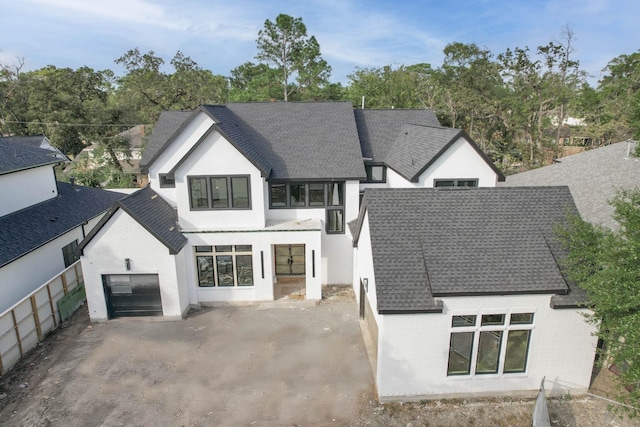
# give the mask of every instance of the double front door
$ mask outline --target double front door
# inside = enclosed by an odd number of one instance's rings
[[[292,244],[290,245],[275,245],[275,265],[276,275],[279,276],[305,275],[305,244]]]

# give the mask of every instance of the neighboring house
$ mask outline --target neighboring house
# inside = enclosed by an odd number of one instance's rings
[[[354,285],[380,400],[393,400],[528,393],[534,396],[543,377],[553,386],[547,388],[551,393],[584,392],[589,388],[597,341],[594,326],[585,321],[580,305],[586,301],[585,293],[566,282],[558,263],[564,253],[555,238],[554,227],[565,220],[567,213],[577,211],[567,187],[542,187],[538,188],[479,188],[379,189],[367,190],[358,219],[350,225],[354,231]]]
[[[81,187],[56,181],[54,167],[64,162],[55,150],[45,149],[26,143],[21,139],[1,138],[0,144],[0,233],[0,314],[11,307],[78,259],[74,249],[108,208],[123,195],[97,189]]]
[[[609,203],[616,195],[619,190],[632,189],[640,187],[640,158],[632,156],[637,142],[633,141],[625,141],[590,150],[585,152],[561,158],[551,165],[508,176],[505,182],[500,185],[513,187],[526,186],[544,186],[565,185],[569,186],[579,213],[583,219],[592,223],[615,229],[619,226],[612,216],[614,209]]]
[[[142,156],[146,129],[146,125],[138,125],[120,133],[116,136],[124,139],[128,144],[129,148],[126,153],[124,150],[115,150],[115,154],[124,173],[132,176],[135,187],[145,187],[149,182],[146,173],[142,173],[140,167],[140,161]],[[84,158],[89,159],[88,167],[98,167],[101,162],[108,161],[109,154],[102,152],[98,143],[94,143],[83,149],[76,158],[80,160]],[[101,159],[96,159],[97,151],[101,151]]]
[[[30,135],[28,136],[18,136],[0,137],[0,144],[4,142],[18,143],[36,148],[40,148],[49,150],[55,153],[55,156],[63,161],[69,161],[69,159],[56,147],[52,145],[50,141],[46,136],[42,135]]]
[[[358,217],[360,192],[369,187],[495,186],[504,177],[463,131],[440,127],[432,110],[409,110],[355,111],[349,102],[305,103],[244,103],[201,107],[193,112],[162,112],[140,163],[149,174],[150,186],[117,203],[80,246],[91,320],[134,315],[161,315],[180,318],[192,305],[217,302],[275,300],[283,297],[321,299],[321,285],[353,282],[352,237],[346,225]],[[148,215],[158,210],[162,215]]]

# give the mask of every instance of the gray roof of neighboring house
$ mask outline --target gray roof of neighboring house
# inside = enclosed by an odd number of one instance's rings
[[[168,248],[170,254],[178,254],[187,242],[186,238],[180,231],[177,221],[177,211],[148,186],[141,189],[115,202],[111,207],[108,212],[85,239],[81,243],[78,250],[82,251],[87,245],[110,219],[118,209],[122,209],[154,236],[159,241]]]
[[[615,196],[620,189],[631,189],[640,187],[640,159],[628,155],[630,149],[632,152],[636,143],[631,141],[625,141],[561,158],[554,164],[513,175],[507,177],[504,186],[524,186],[565,185],[569,186],[579,212],[583,219],[592,223],[615,229],[619,226],[612,216],[613,208],[609,203]]]
[[[340,178],[363,179],[366,175],[364,169],[356,125],[353,119],[353,108],[349,102],[275,102],[271,103],[233,103],[222,106],[206,106],[200,107],[217,120],[218,129],[250,160],[271,179],[315,179]],[[146,167],[153,162],[171,140],[168,134],[174,135],[181,125],[177,123],[179,117],[173,113],[160,117],[141,163]]]
[[[568,212],[576,211],[568,187],[527,187],[523,188],[476,188],[366,189],[357,229],[359,233],[365,211],[368,215],[379,313],[426,312],[441,311],[441,303],[437,297],[469,295],[496,295],[530,293],[546,293],[564,295],[554,300],[555,307],[572,306],[586,302],[584,293],[575,287],[568,285],[556,261],[563,256],[563,251],[555,239],[554,227],[564,221]],[[359,235],[355,234],[354,245],[358,242]]]
[[[4,138],[0,139],[0,175],[20,171],[46,165],[60,163],[65,160],[57,157],[56,153],[50,150],[37,147],[20,142],[16,137],[11,138]]]
[[[406,124],[413,124],[439,127],[440,124],[433,110],[427,109],[381,109],[361,110],[354,110],[357,127],[362,148],[362,156],[376,162],[384,162],[390,150],[392,145],[401,132],[402,127]]]
[[[160,115],[158,121],[153,127],[153,131],[150,137],[141,159],[140,164],[143,169],[148,167],[149,162],[153,161],[172,136],[177,132],[186,121],[193,113],[193,111],[163,111]]]
[[[0,267],[5,265],[23,256],[54,239],[64,234],[106,211],[117,200],[125,196],[124,194],[88,187],[74,186],[70,184],[58,182],[58,196],[40,203],[0,217]]]

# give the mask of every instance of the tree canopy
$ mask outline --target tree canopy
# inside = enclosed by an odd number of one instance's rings
[[[623,393],[621,397],[623,401],[635,407],[640,400],[640,188],[632,191],[623,191],[611,202],[615,209],[614,217],[621,227],[615,231],[592,225],[575,216],[568,227],[560,231],[560,236],[569,254],[565,261],[565,265],[569,279],[573,281],[588,294],[590,301],[589,306],[593,313],[588,316],[588,320],[598,325],[598,337],[606,342],[606,353],[599,359],[611,362],[619,368],[620,372],[619,378],[621,386],[628,388],[630,393]]]

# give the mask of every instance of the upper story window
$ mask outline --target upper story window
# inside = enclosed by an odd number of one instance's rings
[[[191,210],[228,209],[251,209],[249,176],[245,175],[238,176],[201,176],[188,178],[189,188],[190,204]]]
[[[369,183],[386,183],[386,165],[377,164],[379,165],[373,164],[365,164],[365,167],[367,178],[364,182]]]
[[[80,258],[76,252],[77,244],[77,240],[75,240],[62,248],[63,257],[65,268],[69,267]]]
[[[175,188],[175,178],[173,177],[169,177],[169,175],[165,174],[160,174],[159,177],[160,183],[160,187],[163,188]]]
[[[434,187],[478,187],[478,179],[434,179]]]
[[[534,313],[513,313],[508,316],[504,314],[464,315],[458,315],[452,317],[447,375],[471,375],[521,373],[526,372],[526,367],[531,333],[533,326]]]
[[[345,186],[344,182],[297,182],[295,183],[270,183],[269,188],[270,208],[300,209],[301,208],[326,208],[326,232],[339,234],[344,233],[344,190]]]

